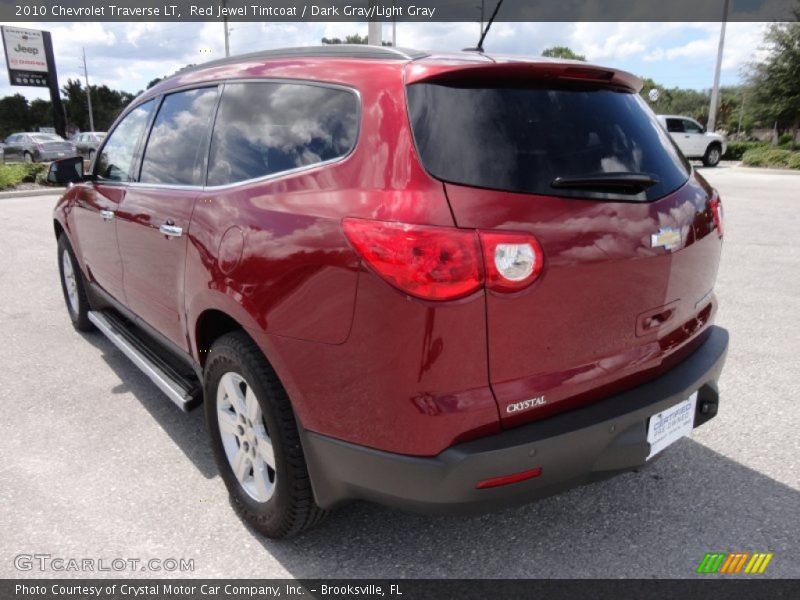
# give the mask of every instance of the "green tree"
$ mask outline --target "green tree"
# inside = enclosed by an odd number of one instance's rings
[[[585,55],[580,55],[576,53],[568,47],[564,46],[553,46],[542,51],[541,56],[545,57],[567,59],[583,61],[587,61]]]
[[[704,91],[677,88],[667,88],[650,78],[643,78],[643,86],[640,94],[656,114],[673,114],[689,116],[703,124],[707,123],[710,97],[708,93]],[[650,96],[652,89],[657,91],[657,97],[654,101]]]
[[[61,87],[62,102],[64,106],[68,125],[73,125],[83,132],[89,129],[89,119],[86,92],[79,80],[70,79]]]
[[[347,35],[343,41],[340,37],[332,38],[323,37],[320,42],[323,44],[329,45],[346,44],[362,44],[366,45],[368,42],[368,37],[357,33],[355,34]],[[386,41],[382,41],[382,46],[392,46],[391,42]]]
[[[30,124],[30,115],[28,102],[26,98],[20,94],[17,94],[0,99],[0,139],[4,139],[12,133],[26,131]]]
[[[94,123],[96,131],[107,131],[118,115],[135,96],[127,92],[111,89],[105,85],[100,86],[91,86]],[[62,88],[62,101],[65,107],[68,123],[75,125],[82,131],[88,131],[90,127],[86,89],[79,80],[69,80]]]
[[[33,130],[37,130],[41,127],[53,127],[53,112],[51,100],[35,99],[30,102],[29,111],[29,116],[30,122],[29,129]]]
[[[748,80],[753,93],[754,108],[757,118],[776,127],[780,133],[790,129],[792,133],[792,147],[800,122],[800,23],[777,23],[770,25],[765,36],[767,55],[762,62],[751,63]]]
[[[105,85],[100,86],[92,86],[92,96],[94,115],[95,127],[97,131],[107,131],[120,113],[134,98],[134,94],[118,90],[113,90]]]

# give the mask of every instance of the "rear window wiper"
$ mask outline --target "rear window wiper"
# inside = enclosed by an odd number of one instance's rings
[[[551,183],[551,188],[562,189],[584,189],[588,191],[594,191],[627,194],[637,194],[660,182],[654,175],[648,173],[632,172],[610,172],[571,177],[556,177]]]

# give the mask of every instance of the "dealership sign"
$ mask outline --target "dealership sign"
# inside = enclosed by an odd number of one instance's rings
[[[32,30],[9,26],[2,26],[2,34],[10,84],[20,86],[34,86],[47,87],[49,70],[46,56],[43,32],[38,30]]]

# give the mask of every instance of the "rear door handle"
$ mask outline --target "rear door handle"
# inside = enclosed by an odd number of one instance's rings
[[[108,210],[99,210],[100,214],[104,221],[108,221],[114,218],[115,214],[114,211]]]
[[[159,229],[160,233],[161,233],[168,237],[180,237],[183,233],[183,229],[173,224],[168,222],[169,223],[162,224]]]

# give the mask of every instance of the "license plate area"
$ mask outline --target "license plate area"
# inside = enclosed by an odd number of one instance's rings
[[[647,461],[681,438],[690,434],[693,428],[698,394],[697,390],[687,399],[652,416],[649,420],[648,425],[647,440],[650,445],[650,452],[647,457]]]

